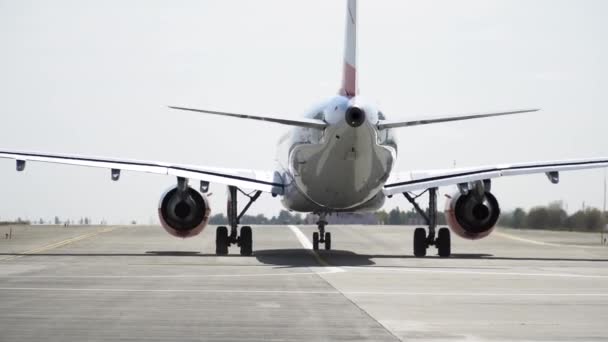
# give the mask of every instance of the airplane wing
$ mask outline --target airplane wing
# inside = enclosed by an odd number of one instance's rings
[[[111,169],[112,180],[118,180],[120,170],[134,171],[175,176],[191,179],[234,186],[277,194],[283,194],[283,182],[278,172],[272,172],[238,169],[229,169],[184,165],[149,161],[118,159],[102,157],[22,151],[0,149],[0,158],[5,158],[17,160],[17,170],[22,172],[26,161],[33,161],[93,167]]]
[[[466,120],[509,115],[526,113],[539,111],[539,109],[524,109],[522,110],[518,110],[490,113],[486,113],[463,115],[451,115],[445,116],[425,117],[404,121],[392,121],[384,120],[379,122],[378,129],[396,128],[432,124],[446,122]]]
[[[559,181],[558,172],[576,170],[598,168],[603,168],[608,166],[608,158],[595,158],[593,159],[586,159],[551,161],[537,162],[514,164],[505,164],[490,166],[484,166],[469,168],[463,168],[440,170],[414,171],[393,174],[386,183],[383,191],[385,195],[391,195],[406,192],[458,184],[500,177],[542,173],[546,174],[551,182],[557,183]]]

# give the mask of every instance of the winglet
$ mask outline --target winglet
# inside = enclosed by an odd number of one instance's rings
[[[356,96],[358,92],[356,67],[357,47],[357,0],[348,0],[347,4],[346,23],[345,41],[344,58],[344,62],[341,88],[339,92],[342,96],[352,97]]]

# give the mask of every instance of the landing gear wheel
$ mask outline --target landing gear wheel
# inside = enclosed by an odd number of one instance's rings
[[[325,234],[325,240],[324,244],[325,250],[331,250],[331,233],[327,232]]]
[[[216,230],[216,255],[227,255],[228,253],[228,231],[227,227],[223,226],[219,226]]]
[[[314,232],[313,235],[313,240],[312,244],[313,246],[313,250],[317,251],[319,248],[319,234],[318,232]]]
[[[252,255],[252,230],[250,226],[243,226],[240,231],[239,243],[240,247],[240,254],[243,256],[248,256]]]
[[[427,245],[427,241],[426,230],[423,228],[416,228],[414,232],[414,256],[417,257],[422,257],[426,256]]]
[[[440,228],[438,232],[438,236],[435,243],[438,250],[438,255],[441,257],[449,257],[451,253],[451,242],[450,231],[449,229],[444,227],[445,228]]]

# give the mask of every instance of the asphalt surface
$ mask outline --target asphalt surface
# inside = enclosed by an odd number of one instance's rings
[[[118,340],[175,341],[322,341],[326,340],[419,341],[570,341],[574,340],[589,341],[608,339],[608,247],[600,245],[600,234],[500,230],[482,241],[466,241],[453,236],[453,257],[446,259],[435,258],[435,249],[429,249],[430,258],[412,258],[412,227],[331,226],[333,250],[314,253],[307,248],[314,226],[254,226],[254,257],[241,257],[233,246],[230,256],[214,256],[214,227],[208,227],[201,236],[185,240],[175,239],[158,227],[70,227],[37,226],[13,228],[12,239],[3,239],[9,227],[0,227],[0,341],[114,341]]]

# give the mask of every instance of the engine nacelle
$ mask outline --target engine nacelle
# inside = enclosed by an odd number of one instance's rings
[[[483,238],[489,235],[493,230],[497,222],[500,215],[500,210],[499,205],[495,197],[489,192],[485,192],[481,201],[472,191],[464,195],[458,192],[447,201],[445,212],[447,222],[453,232],[462,238],[474,240]]]
[[[160,220],[163,227],[167,232],[174,236],[184,238],[195,236],[199,234],[206,226],[208,222],[210,214],[210,209],[207,197],[192,188],[187,187],[183,193],[179,193],[177,185],[168,189],[161,197],[158,210]]]

